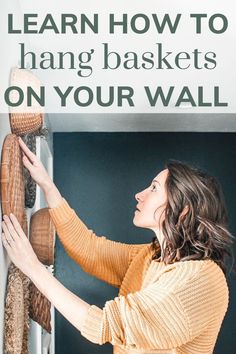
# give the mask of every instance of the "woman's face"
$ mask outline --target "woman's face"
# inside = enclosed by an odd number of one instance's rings
[[[165,169],[158,174],[147,188],[140,192],[135,195],[135,199],[138,201],[137,206],[133,220],[134,225],[138,227],[148,228],[154,231],[159,230],[159,225],[164,219],[164,211],[166,206],[167,200],[167,196],[165,187],[165,183],[168,173],[168,169]]]

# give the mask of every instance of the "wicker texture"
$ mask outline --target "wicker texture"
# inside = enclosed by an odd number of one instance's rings
[[[2,214],[8,214],[13,213],[17,218],[21,226],[23,225],[24,215],[25,194],[24,185],[23,167],[22,158],[22,153],[18,141],[17,136],[13,134],[10,134],[6,136],[3,144],[1,160],[1,196]]]
[[[31,218],[30,227],[30,241],[33,248],[37,256],[42,263],[46,265],[50,265],[54,263],[55,232],[55,228],[50,217],[49,213],[48,208],[42,208],[33,214]],[[51,304],[49,300],[41,293],[35,285],[31,281],[30,286],[30,305],[29,314],[32,319],[38,323],[47,331],[51,334],[51,314],[50,310],[51,308]]]
[[[30,297],[29,316],[40,325],[49,333],[51,333],[51,313],[50,311],[51,307],[51,303],[39,290],[34,284],[35,283],[31,282],[30,283],[29,287]]]
[[[4,324],[4,354],[28,354],[28,344],[29,322],[29,287],[30,279],[24,274],[12,263],[9,267],[8,278],[7,290],[6,294]]]
[[[29,328],[30,328],[29,318],[29,314],[30,296],[29,289],[30,279],[17,267],[12,263],[10,264],[8,271],[8,276],[6,294],[5,304],[4,321],[4,354],[28,354],[29,350],[28,345]],[[22,226],[23,230],[28,238],[28,230],[27,217],[24,209],[23,225]]]
[[[8,278],[7,293],[5,305],[5,317],[4,321],[5,325],[4,340],[4,354],[16,354],[21,353],[22,347],[24,327],[24,306],[23,287],[23,283],[18,268],[16,268],[14,264],[11,264],[9,268]]]
[[[20,106],[16,107],[11,107],[11,111],[9,116],[11,129],[12,133],[18,135],[22,135],[39,131],[42,127],[44,118],[43,110],[39,103],[35,100],[32,101],[32,105],[30,107],[27,103],[27,87],[31,87],[38,95],[40,91],[41,82],[31,71],[24,69],[20,69],[15,67],[11,69],[10,82],[11,86],[16,86],[21,88],[24,93],[24,101]],[[11,93],[11,100],[14,102],[18,100],[18,94],[14,89]]]
[[[43,115],[41,114],[25,113],[10,113],[9,117],[10,119],[10,124],[12,133],[22,136],[29,133],[37,133],[39,134],[43,124]]]
[[[28,354],[29,350],[28,343],[29,332],[30,324],[29,314],[30,298],[29,286],[31,281],[26,275],[21,272],[23,281],[24,299],[24,321],[23,336],[22,349],[21,354]],[[28,238],[28,225],[26,211],[24,213],[23,227],[23,231]]]
[[[50,265],[54,264],[54,259],[55,237],[55,228],[49,213],[48,208],[42,208],[34,213],[31,218],[30,227],[30,242],[37,256],[42,263],[46,265]]]

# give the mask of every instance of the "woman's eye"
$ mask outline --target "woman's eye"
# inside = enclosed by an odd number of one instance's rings
[[[151,188],[151,191],[153,191],[157,188],[156,187],[154,184]]]

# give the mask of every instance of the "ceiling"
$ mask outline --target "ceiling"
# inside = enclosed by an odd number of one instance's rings
[[[153,131],[158,132],[176,132],[180,131],[187,132],[236,132],[236,114],[188,114],[183,114],[73,114],[75,115],[69,114],[65,115],[61,114],[51,114],[47,115],[47,120],[50,125],[53,132],[77,132],[81,131],[100,132],[149,132]]]

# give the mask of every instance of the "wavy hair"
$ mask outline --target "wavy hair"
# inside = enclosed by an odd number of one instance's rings
[[[227,273],[227,262],[228,258],[232,260],[232,270],[234,261],[234,257],[232,247],[234,237],[229,230],[228,225],[228,217],[223,193],[220,185],[216,178],[212,176],[202,169],[191,166],[186,163],[171,159],[164,166],[169,170],[165,184],[167,195],[167,203],[164,212],[164,218],[161,227],[164,237],[163,253],[162,258],[166,265],[176,261],[211,259],[218,264],[225,274]],[[153,237],[151,246],[154,253],[151,259],[159,259],[161,249],[157,237]]]

